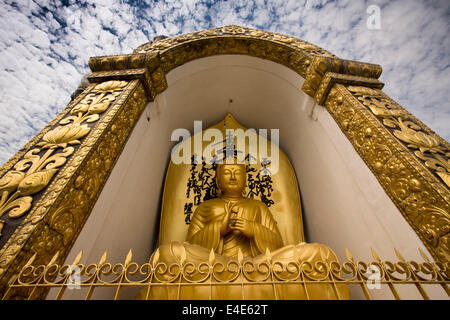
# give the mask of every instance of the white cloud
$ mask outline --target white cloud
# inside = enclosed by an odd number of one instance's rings
[[[0,6],[0,80],[0,163],[6,161],[61,110],[65,107],[83,75],[88,72],[87,61],[92,56],[128,53],[158,34],[167,36],[231,24],[258,27],[271,31],[288,34],[316,44],[332,52],[342,58],[381,64],[384,70],[380,80],[386,82],[385,92],[446,139],[450,140],[450,114],[448,89],[450,85],[449,65],[450,38],[448,37],[450,8],[448,1],[430,1],[425,3],[419,0],[328,1],[270,0],[263,1],[245,0],[211,2],[194,0],[184,1],[172,0],[168,1],[146,2],[138,7],[115,0],[96,1],[94,5],[90,2],[69,1],[68,6],[62,6],[59,1],[5,0]],[[366,9],[371,3],[381,7],[381,30],[369,30],[366,26],[367,14]]]

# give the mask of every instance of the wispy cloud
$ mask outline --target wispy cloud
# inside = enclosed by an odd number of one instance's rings
[[[316,44],[343,58],[382,64],[384,70],[381,79],[387,84],[383,90],[443,137],[450,141],[450,114],[448,89],[450,85],[449,64],[450,41],[448,35],[449,31],[450,2],[444,1],[399,0],[395,1],[302,1],[296,0],[278,1],[274,0],[198,1],[162,1],[152,2],[136,0],[125,3],[119,0],[83,1],[65,0],[62,5],[59,1],[7,0],[0,5],[0,131],[0,163],[6,161],[61,110],[65,107],[83,75],[88,72],[87,60],[92,56],[128,53],[157,35],[172,35],[231,24],[243,25],[291,35]],[[381,8],[381,30],[369,30],[366,25],[368,16],[367,7],[373,3]]]

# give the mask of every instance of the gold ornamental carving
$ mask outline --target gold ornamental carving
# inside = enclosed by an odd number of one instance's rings
[[[11,278],[34,253],[38,253],[35,263],[47,264],[59,249],[58,263],[63,261],[88,216],[132,129],[147,102],[168,87],[165,76],[170,70],[195,59],[220,54],[243,54],[270,60],[288,67],[306,79],[303,90],[326,107],[406,219],[435,258],[440,261],[449,261],[449,150],[448,143],[402,109],[380,90],[383,84],[377,80],[382,71],[380,66],[341,59],[319,47],[301,40],[280,34],[236,26],[227,26],[173,37],[144,44],[136,49],[133,54],[91,58],[88,63],[93,72],[89,79],[93,83],[46,127],[0,168],[0,229],[8,228],[8,219],[24,219],[0,250],[0,294]],[[94,102],[102,93],[93,91],[100,84],[123,81],[128,85],[117,90],[115,100],[107,102],[112,93],[104,95],[98,102]]]
[[[43,135],[41,141],[36,144],[40,149],[53,152],[63,149],[51,162],[48,155],[45,161],[40,157],[42,169],[39,179],[33,178],[33,182],[26,185],[28,193],[44,190],[43,195],[30,210],[25,219],[9,238],[0,252],[0,267],[1,284],[2,289],[11,275],[18,271],[20,264],[12,262],[21,260],[31,252],[39,253],[39,261],[43,262],[63,246],[67,253],[87,217],[86,212],[90,212],[98,194],[110,171],[124,143],[146,101],[143,88],[136,80],[131,87],[127,81],[110,81],[89,87],[84,95],[65,117],[59,121],[57,126]],[[34,163],[27,155],[14,169],[21,169]],[[124,113],[125,106],[133,113],[132,117]],[[35,150],[29,154],[38,160]],[[56,180],[51,182],[50,177],[57,174]],[[118,97],[121,93],[126,94],[126,99]],[[126,128],[122,131],[118,131],[118,125]],[[80,166],[84,168],[81,173],[76,171]],[[70,161],[66,163],[69,155],[72,155]],[[75,145],[81,146],[74,152]],[[104,138],[99,145],[99,137]],[[57,170],[49,173],[44,170]],[[20,179],[14,175],[14,181]],[[39,165],[35,164],[34,168],[38,169]],[[101,113],[107,113],[102,118]],[[11,186],[7,189],[11,193]]]
[[[76,150],[71,145],[81,144],[79,140],[86,136],[90,130],[87,124],[99,120],[99,114],[104,112],[119,93],[119,90],[125,86],[127,82],[111,82],[98,85],[77,105],[71,111],[69,116],[59,121],[60,125],[48,132],[42,137],[42,141],[35,145],[39,148],[34,148],[26,153],[21,161],[14,166],[14,170],[7,172],[0,180],[0,217],[8,213],[8,218],[20,218],[31,208],[32,196],[46,187],[58,169],[65,164],[67,159]],[[5,225],[6,221],[0,219],[0,234]],[[43,155],[39,154],[46,149]]]
[[[435,134],[414,117],[388,97],[380,90],[359,86],[350,86],[336,85],[331,91],[326,102],[325,106],[353,145],[358,153],[375,175],[380,183],[408,222],[432,254],[435,259],[445,262],[450,259],[450,195],[448,186],[445,178],[448,174],[448,164],[449,146],[447,142]]]
[[[404,109],[378,91],[368,88],[351,86],[347,88],[367,107],[378,117],[387,128],[392,129],[394,136],[405,144],[408,148],[413,149],[414,153],[419,159],[423,160],[426,166],[434,173],[439,176],[446,185],[450,188],[450,147],[448,143],[425,127],[416,119]]]
[[[195,41],[205,39],[222,37],[224,38],[228,37],[236,39],[240,38],[245,39],[245,38],[263,41],[268,41],[287,46],[294,49],[299,49],[313,55],[318,55],[331,57],[335,57],[333,54],[315,45],[299,39],[285,35],[233,25],[226,26],[176,36],[160,40],[156,42],[150,42],[140,46],[134,50],[134,53],[155,53],[170,49],[176,46]]]
[[[360,83],[374,87],[381,88],[383,84],[376,80],[382,72],[381,66],[373,64],[341,59],[326,50],[308,42],[285,35],[238,26],[230,25],[176,36],[147,43],[140,46],[130,55],[125,55],[94,57],[89,60],[89,65],[93,73],[90,78],[127,76],[140,68],[147,68],[151,76],[146,78],[149,88],[157,88],[151,93],[152,97],[166,88],[165,75],[171,70],[187,62],[204,57],[221,54],[238,54],[249,55],[273,61],[284,65],[306,78],[302,89],[311,96],[317,96],[319,91],[318,101],[323,102],[330,88],[326,87],[318,90],[327,83],[332,84],[336,79],[340,82]],[[334,76],[329,79],[330,74],[341,76]]]
[[[144,55],[151,55],[153,70],[158,59],[160,67],[165,73],[187,62],[200,58],[218,54],[241,54],[255,56],[285,65],[305,78],[302,90],[314,98],[319,104],[324,105],[335,102],[335,95],[329,95],[339,84],[349,87],[366,88],[368,92],[377,92],[386,99],[391,100],[380,90],[384,85],[378,79],[383,69],[378,65],[341,59],[325,50],[301,40],[279,34],[237,26],[226,26],[177,36],[147,43],[137,48],[130,59],[142,61]],[[386,145],[380,143],[375,146],[380,160],[389,154],[394,154],[400,163],[408,163],[420,171],[425,180],[434,179],[430,189],[441,195],[448,191],[449,169],[448,143],[433,133],[417,120],[413,122],[421,128],[420,130],[405,119],[396,116],[396,129],[384,124],[380,129],[383,137],[394,137],[406,145],[414,160],[424,164],[429,171],[418,166],[418,162],[411,163],[409,153],[393,151]],[[429,244],[425,238],[442,239],[441,235],[445,233],[446,228],[433,229],[433,222],[430,227],[423,229],[412,224],[414,230],[422,235],[420,237],[429,248]],[[361,133],[356,137],[349,137],[357,150],[372,133],[373,129],[368,129],[367,133]],[[96,70],[102,70],[101,65],[111,66],[116,57],[95,57]],[[437,260],[448,256],[448,245],[443,241],[440,245],[440,254],[432,253]],[[352,125],[348,118],[338,124],[344,132]],[[373,170],[380,170],[382,161],[377,161],[369,167]],[[405,217],[411,209],[400,206],[400,210]],[[435,203],[430,200],[422,199],[428,209]],[[372,103],[373,115],[381,111],[376,109],[377,103]],[[421,188],[411,181],[408,188]],[[388,107],[391,113],[395,114],[394,108]],[[436,180],[429,174],[440,177]],[[382,183],[387,188],[394,188]],[[410,198],[411,203],[417,201]],[[388,194],[393,193],[387,189]]]

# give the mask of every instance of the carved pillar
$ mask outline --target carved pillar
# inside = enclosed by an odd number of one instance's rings
[[[381,91],[383,84],[376,79],[381,73],[381,66],[324,57],[318,57],[311,64],[302,89],[326,108],[402,214],[436,260],[443,262],[450,260],[450,191],[450,144],[440,137]]]
[[[59,252],[57,264],[63,262],[87,219],[133,128],[148,101],[152,101],[155,95],[165,89],[166,85],[164,74],[160,72],[157,55],[139,55],[91,58],[89,64],[93,72],[89,78],[91,84],[73,101],[44,129],[0,169],[0,226],[2,235],[0,237],[0,297],[4,292],[10,280],[23,266],[33,254],[37,253],[34,265],[47,264],[55,253]]]

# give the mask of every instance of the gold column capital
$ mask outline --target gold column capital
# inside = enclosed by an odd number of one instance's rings
[[[306,75],[302,88],[303,91],[314,98],[318,104],[322,105],[324,104],[328,94],[335,83],[340,83],[348,85],[357,85],[380,89],[385,85],[377,79],[378,79],[382,72],[382,68],[380,65],[341,59],[336,57],[319,56],[315,56],[309,66]]]
[[[89,60],[89,67],[93,73],[87,77],[91,83],[97,83],[112,80],[124,80],[128,81],[136,79],[140,79],[151,101],[154,99],[157,94],[163,91],[167,88],[167,83],[164,72],[160,66],[160,58],[158,53],[142,53],[122,55],[91,57]]]

